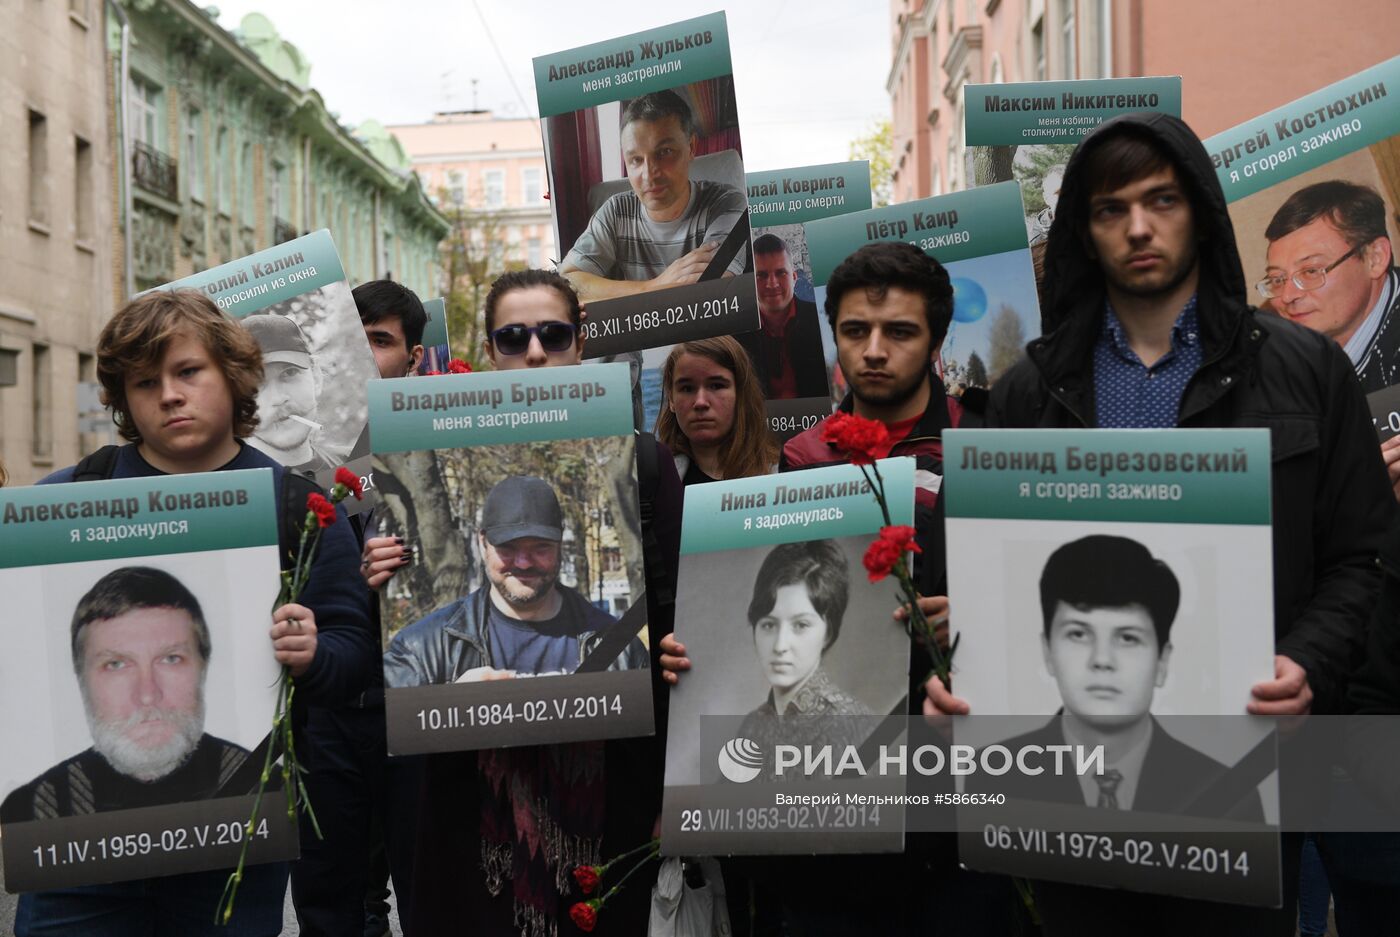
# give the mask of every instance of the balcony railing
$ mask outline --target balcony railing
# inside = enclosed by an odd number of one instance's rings
[[[141,141],[134,141],[132,155],[132,167],[134,183],[152,193],[172,201],[178,201],[178,161]]]
[[[274,244],[280,244],[293,240],[299,236],[295,228],[288,222],[280,218],[274,217]]]

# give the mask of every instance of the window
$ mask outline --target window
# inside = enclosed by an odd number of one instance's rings
[[[465,182],[464,175],[461,171],[453,170],[448,173],[449,199],[452,204],[459,206],[465,204]]]
[[[1112,51],[1113,47],[1112,32],[1112,0],[1099,0],[1098,35],[1098,74],[1102,77],[1107,78],[1113,76]]]
[[[489,208],[498,208],[504,205],[504,172],[500,170],[487,170],[484,174],[485,204]]]
[[[537,207],[542,200],[541,175],[541,170],[536,167],[522,169],[522,187],[523,191],[522,202],[527,207]]]
[[[275,219],[285,220],[286,199],[288,195],[287,188],[287,166],[275,160],[272,165],[272,185],[270,193],[270,207]]]
[[[202,146],[202,115],[199,109],[191,107],[187,110],[184,139],[185,143],[183,158],[185,165],[185,174],[188,181],[188,194],[192,200],[203,202],[205,197],[204,186],[204,154]]]
[[[527,240],[527,262],[529,267],[533,269],[542,267],[542,248],[541,239],[537,237],[532,237]]]
[[[254,169],[253,148],[251,143],[244,143],[241,149],[239,174],[240,212],[242,225],[251,228],[254,224]]]
[[[32,375],[32,452],[35,459],[46,459],[52,456],[51,380],[51,352],[48,346],[34,344],[31,353]]]
[[[231,174],[229,164],[230,157],[228,144],[229,134],[226,127],[219,127],[216,136],[216,146],[213,154],[214,166],[214,190],[218,211],[226,216],[230,213],[233,200]]]
[[[622,551],[616,547],[603,547],[603,561],[604,571],[608,573],[617,573],[623,571],[623,562]]]
[[[1075,22],[1075,0],[1062,0],[1061,31],[1063,71],[1063,77],[1067,79],[1073,79],[1077,77],[1076,45]]]
[[[386,230],[383,235],[382,242],[382,276],[386,279],[392,279],[392,236],[390,232]]]
[[[86,23],[89,17],[89,10],[90,0],[69,0],[69,11],[71,15]]]
[[[74,235],[77,240],[84,241],[93,237],[94,231],[93,157],[91,144],[80,137],[75,137],[74,158]]]
[[[947,160],[946,165],[947,189],[950,193],[959,189],[958,180],[960,171],[959,160],[960,153],[955,134],[950,134],[947,143]]]
[[[1046,65],[1044,27],[1044,20],[1043,16],[1032,26],[1032,44],[1033,72],[1034,80],[1046,80]]]
[[[47,121],[44,114],[29,109],[28,116],[29,219],[32,223],[47,227],[49,217],[47,142]]]
[[[161,90],[154,85],[138,78],[132,77],[129,89],[129,116],[133,141],[157,150],[163,149],[158,145],[159,118],[161,107]]]

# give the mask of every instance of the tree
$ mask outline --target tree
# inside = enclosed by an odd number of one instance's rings
[[[1023,352],[1026,340],[1020,318],[1010,305],[1003,304],[997,310],[990,326],[989,349],[991,381],[995,381],[1019,360]]]
[[[1012,179],[1014,159],[1018,147],[1014,145],[972,147],[974,186],[987,185]]]
[[[970,354],[967,363],[964,382],[970,387],[987,387],[989,384],[987,370],[981,357],[975,351]]]
[[[1025,209],[1028,216],[1033,216],[1047,207],[1043,190],[1045,176],[1052,169],[1058,167],[1063,168],[1076,148],[1078,144],[1046,144],[1027,148],[1028,160],[1024,161],[1018,173]]]
[[[484,202],[474,192],[471,200],[453,199],[448,189],[439,189],[438,200],[451,224],[449,235],[444,241],[445,300],[449,337],[453,355],[465,360],[477,371],[486,366],[482,349],[484,336],[483,304],[491,283],[508,270],[524,268],[524,262],[506,256],[504,224],[501,212],[471,207],[471,202]]]
[[[852,160],[869,160],[870,166],[872,195],[874,208],[890,205],[893,195],[893,184],[894,154],[892,122],[887,119],[875,123],[867,134],[858,137],[849,144],[848,157]]]

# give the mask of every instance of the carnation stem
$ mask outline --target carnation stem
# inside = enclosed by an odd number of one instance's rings
[[[620,891],[627,880],[640,869],[658,855],[660,846],[659,840],[653,840],[645,845],[648,851],[647,855],[632,866],[619,882],[615,885],[598,900],[600,909],[611,897]],[[632,853],[639,851],[634,849]]]
[[[598,873],[601,878],[606,872],[606,870],[614,866],[620,862],[642,851],[650,851],[659,850],[659,839],[654,838],[637,847],[611,859],[604,864],[598,867]]]
[[[279,682],[278,695],[266,754],[251,814],[247,823],[236,868],[230,875],[216,911],[216,924],[227,924],[233,912],[234,899],[242,879],[254,828],[272,767],[274,751],[281,746],[281,771],[289,821],[295,823],[298,807],[307,813],[317,838],[323,838],[319,825],[302,780],[304,771],[297,761],[291,715],[295,686],[290,670],[284,664]],[[322,531],[319,520],[313,512],[309,512],[299,535],[295,561],[292,570],[281,574],[281,587],[273,610],[297,601],[309,578]],[[338,483],[332,490],[330,504],[338,504],[350,491]]]
[[[1013,882],[1032,919],[1032,923],[1038,928],[1041,922],[1034,900],[1033,892],[1030,883],[1025,879],[1018,877],[1012,877]]]

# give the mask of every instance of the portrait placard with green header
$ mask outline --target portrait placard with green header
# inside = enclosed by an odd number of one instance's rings
[[[280,585],[279,502],[272,468],[98,480],[0,489],[0,588],[6,597],[6,613],[0,621],[0,658],[7,662],[0,684],[0,829],[6,889],[13,892],[63,888],[231,868],[246,840],[249,864],[295,859],[298,853],[297,826],[278,783],[254,806],[282,670],[268,634]]]
[[[998,794],[995,808],[958,808],[959,858],[972,869],[1077,884],[1106,882],[1137,891],[1276,908],[1281,895],[1277,758],[1274,720],[1244,715],[1255,687],[1276,677],[1270,430],[1237,429],[955,429],[944,431],[944,508],[951,637],[959,642],[953,691],[971,710],[953,722],[954,741],[976,752],[1008,751],[1008,771],[966,776],[959,790],[968,795]],[[1033,767],[1023,755],[1055,746],[1102,755],[1095,765]],[[1126,842],[1163,815],[1181,824],[1154,836],[1157,861],[1144,863]],[[1229,883],[1192,871],[1193,854],[1230,867]],[[1092,862],[1070,845],[1089,838],[1098,845]],[[1010,837],[986,834],[1005,827]]]
[[[1400,56],[1396,56],[1204,141],[1225,194],[1249,291],[1248,302],[1334,339],[1345,350],[1374,409],[1386,406],[1379,393],[1400,383],[1400,271],[1395,256],[1400,233]]]
[[[875,574],[874,548],[888,525],[909,535],[915,521],[915,459],[900,456],[863,467],[850,464],[687,486],[674,634],[694,664],[671,691],[661,831],[663,855],[898,852],[904,843],[904,813],[898,806],[840,816],[829,812],[774,809],[774,803],[845,803],[903,793],[903,777],[831,778],[830,768],[801,770],[787,757],[800,749],[810,761],[842,757],[898,738],[906,711],[911,639],[892,613],[902,602],[896,576]],[[923,480],[916,495],[926,508],[931,494]],[[888,518],[874,495],[883,484]]]
[[[720,12],[533,59],[556,241],[561,255],[557,268],[587,305],[588,317],[580,323],[587,358],[605,358],[758,328],[739,113],[725,15]]]
[[[427,318],[421,342],[424,351],[417,370],[418,375],[441,375],[449,372],[449,363],[453,357],[448,336],[446,302],[443,296],[423,301],[424,312]]]
[[[751,361],[763,394],[769,427],[779,445],[820,422],[833,410],[833,373],[836,366],[835,343],[823,309],[824,289],[814,283],[811,257],[804,223],[870,209],[872,201],[869,164],[866,160],[748,173],[747,181],[754,235],[755,266],[759,288],[760,315],[765,328],[735,336]]]
[[[395,755],[647,735],[653,732],[646,591],[657,556],[644,548],[642,520],[655,506],[638,498],[638,439],[633,431],[630,372],[625,364],[515,370],[378,381],[371,387],[371,415],[375,468],[389,497],[378,533],[405,546],[384,566],[393,574],[379,584],[389,747]],[[656,466],[656,444],[648,438],[650,464]],[[655,475],[645,497],[655,498]]]

